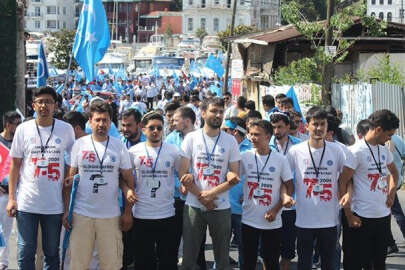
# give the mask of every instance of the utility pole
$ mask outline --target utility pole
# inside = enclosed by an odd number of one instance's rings
[[[331,88],[332,78],[334,75],[334,68],[333,63],[325,63],[322,67],[322,92],[321,90],[322,96],[322,101],[323,105],[327,105],[331,104]],[[332,28],[330,22],[331,22],[331,18],[335,9],[335,0],[327,0],[327,18],[326,22],[325,43],[325,51],[326,53],[326,48],[333,45],[332,42]]]
[[[224,86],[223,93],[229,92],[228,91],[228,85],[229,69],[229,65],[231,53],[231,41],[228,41],[227,48],[227,56],[226,65],[224,82]],[[236,12],[237,0],[232,0],[234,1],[233,4],[232,17],[230,33],[230,37],[232,37],[234,32],[234,28]]]

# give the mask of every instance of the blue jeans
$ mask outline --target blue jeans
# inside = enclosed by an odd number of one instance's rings
[[[397,223],[401,231],[404,238],[405,240],[405,216],[402,209],[401,205],[398,198],[398,194],[396,194],[395,198],[394,203],[391,209],[392,213],[392,214],[396,220]]]
[[[242,247],[241,234],[241,218],[242,216],[238,214],[232,214],[231,217],[231,222],[232,232],[234,233],[235,237],[238,247],[238,254],[239,268],[244,270],[243,265]]]
[[[62,223],[62,214],[48,215],[40,214],[36,214],[18,211],[16,216],[18,233],[18,240],[17,244],[18,248],[18,263],[19,269],[26,270],[35,270],[35,257],[37,246],[38,225],[41,224],[42,234],[42,242],[44,257],[44,270],[58,270],[60,265],[59,252],[60,235]]]

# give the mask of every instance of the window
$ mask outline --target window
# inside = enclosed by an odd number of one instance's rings
[[[376,4],[376,0],[371,0],[371,4],[374,5]]]
[[[67,22],[63,21],[63,29],[66,29],[66,23]]]
[[[75,17],[80,17],[81,10],[79,6],[76,6],[75,9]]]
[[[245,2],[244,0],[240,0],[240,5],[243,6]]]
[[[47,6],[47,14],[56,14],[56,6]]]
[[[188,0],[188,3],[190,6],[193,5],[193,0]]]
[[[371,12],[370,16],[375,17],[376,16],[375,12]]]
[[[392,14],[393,13],[389,12],[387,14],[387,21],[390,22],[392,21]]]
[[[201,0],[201,8],[205,8],[206,6],[206,0]]]
[[[227,0],[227,8],[231,8],[231,0]]]
[[[384,5],[384,0],[381,0],[379,1],[380,5]]]
[[[58,5],[57,9],[57,13],[59,16],[60,12],[60,7]]]
[[[384,20],[384,14],[385,13],[381,12],[379,14],[379,19]]]
[[[215,0],[214,3],[215,1],[215,5],[219,5],[219,0]]]
[[[269,16],[265,15],[262,15],[260,19],[261,21],[260,26],[261,24],[261,29],[265,29],[269,28]]]
[[[388,0],[388,5],[392,5],[392,0]]]
[[[40,7],[35,7],[34,14],[36,16],[41,16]]]
[[[204,29],[205,31],[206,27],[206,18],[201,18],[200,21],[200,28]]]
[[[56,20],[47,20],[47,28],[52,29],[56,29],[56,24],[57,26]]]
[[[66,15],[66,7],[63,7],[63,15]]]
[[[218,32],[219,30],[219,18],[214,18],[213,21],[213,30],[214,32]]]
[[[32,2],[34,2],[38,3],[42,0],[32,0]]]
[[[187,28],[188,32],[192,32],[193,30],[193,18],[188,18],[187,24]]]
[[[40,21],[35,21],[35,29],[40,29],[41,27]]]

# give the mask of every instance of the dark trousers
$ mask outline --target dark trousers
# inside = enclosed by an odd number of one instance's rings
[[[286,210],[288,211],[283,211],[281,215],[282,219],[282,225],[283,223],[282,229],[281,252],[281,257],[284,259],[291,260],[295,257],[296,239],[297,238],[296,233],[295,221],[296,219],[296,210]]]
[[[174,205],[175,209],[176,231],[176,258],[178,258],[178,252],[181,240],[183,228],[183,216],[185,201],[181,200],[182,199],[175,198],[175,202]],[[200,268],[198,269],[202,270],[206,270],[205,248],[206,236],[204,236],[200,249],[200,251],[197,260],[197,264]]]
[[[151,98],[148,97],[147,100],[147,109],[149,110],[153,109],[153,100],[154,98],[153,97]]]
[[[261,237],[261,251],[260,253],[262,257],[267,270],[278,270],[279,268],[280,245],[281,241],[281,235],[282,231],[281,228],[279,229],[268,230],[258,229],[242,223],[242,250],[244,265],[244,270],[252,270],[256,269],[257,260],[258,252],[259,240]]]
[[[390,235],[390,216],[379,218],[368,218],[360,217],[362,224],[360,228],[349,228],[346,217],[343,218],[343,248],[344,256],[343,261],[344,269],[357,270],[364,269],[385,270],[385,263]]]
[[[132,227],[129,231],[125,232],[121,232],[123,233],[123,266],[122,270],[126,270],[129,265],[134,262],[134,244],[136,240],[132,238],[134,233],[133,231],[134,227]]]
[[[393,206],[391,207],[392,217],[393,215],[402,233],[403,238],[405,239],[405,216],[404,214],[397,195],[396,194]],[[393,237],[391,230],[390,233],[389,246],[391,246],[395,245],[395,241]]]
[[[134,232],[135,246],[134,244],[135,269],[156,270],[154,269],[165,270],[177,270],[176,238],[175,240],[176,232],[176,228],[175,217],[170,217],[170,218],[150,220],[134,218]]]
[[[297,241],[298,263],[298,270],[305,270],[312,269],[312,257],[314,245],[314,241],[316,240],[318,245],[321,259],[321,270],[330,270],[334,269],[334,257],[336,250],[335,248],[337,239],[337,232],[336,227],[322,228],[303,228],[297,227]]]

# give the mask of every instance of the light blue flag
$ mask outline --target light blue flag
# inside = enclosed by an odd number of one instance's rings
[[[37,73],[37,87],[46,86],[46,82],[49,76],[49,73],[48,66],[44,49],[42,41],[40,42],[38,58]]]
[[[216,57],[212,54],[210,54],[206,62],[205,66],[208,68],[213,70],[220,78],[224,75],[225,71],[220,59]]]
[[[64,83],[61,84],[61,85],[57,87],[56,92],[59,94],[61,94],[64,88]]]
[[[300,107],[299,102],[297,96],[293,87],[292,86],[286,94],[287,97],[291,98],[293,102],[294,108],[295,111],[301,113],[301,115],[303,115],[301,110]],[[304,123],[306,122],[304,117],[302,117],[302,119]]]
[[[73,50],[73,54],[76,60],[83,70],[85,74],[87,83],[93,80],[95,76],[95,64],[103,58],[110,44],[110,33],[107,18],[104,7],[101,0],[84,0],[84,3],[77,30]]]

